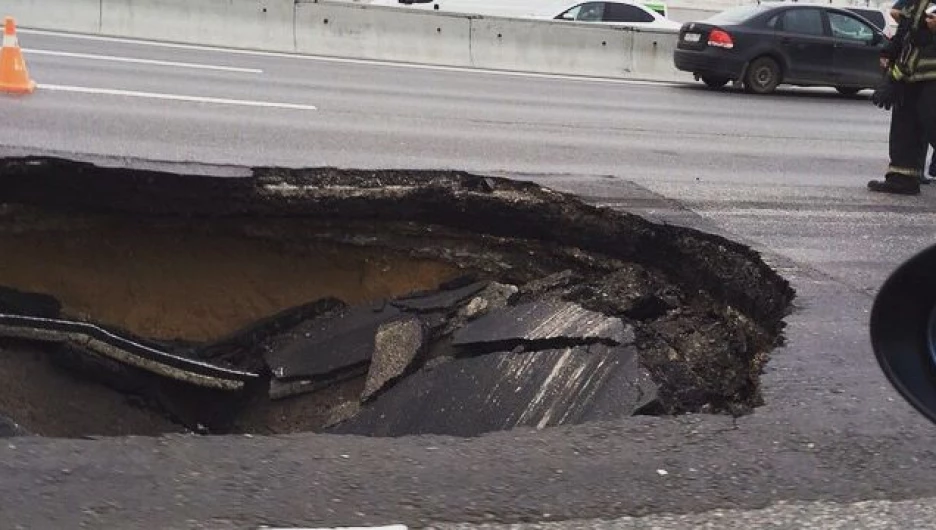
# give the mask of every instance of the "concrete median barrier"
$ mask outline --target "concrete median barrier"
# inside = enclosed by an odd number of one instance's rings
[[[454,66],[471,66],[470,18],[466,16],[404,11],[394,8],[354,5],[339,3],[316,2],[296,4],[296,51],[309,54],[397,61]]]
[[[101,29],[101,0],[61,0],[57,1],[43,0],[0,0],[0,16],[14,16],[19,26],[55,30],[90,33],[98,33]]]
[[[555,23],[515,19],[479,18],[472,21],[471,34],[471,56],[473,65],[482,68],[516,70],[563,74],[619,77],[629,75],[632,57],[629,52],[633,35],[629,31],[607,28],[585,27],[578,24]]]
[[[633,75],[646,78],[664,80],[691,80],[691,74],[676,70],[673,64],[673,56],[677,44],[678,34],[671,32],[638,31],[633,33],[632,46],[630,50]]]
[[[246,49],[438,65],[570,75],[664,80],[689,79],[671,65],[677,34],[604,27],[569,22],[427,12],[333,1],[253,0],[0,0],[0,12],[16,17],[23,27],[66,31]]]
[[[100,33],[121,36],[189,43],[275,51],[294,51],[294,0],[102,0]]]

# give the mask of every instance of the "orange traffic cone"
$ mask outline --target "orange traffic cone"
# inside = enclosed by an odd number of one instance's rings
[[[6,17],[4,21],[4,29],[2,43],[0,50],[0,92],[17,93],[30,93],[34,91],[36,83],[30,79],[22,53],[16,36],[15,23],[13,17]]]

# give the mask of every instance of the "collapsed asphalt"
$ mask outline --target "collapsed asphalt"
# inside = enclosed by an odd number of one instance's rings
[[[253,169],[253,179],[216,178],[101,166],[60,159],[1,159],[6,254],[18,256],[3,269],[11,288],[38,288],[42,296],[16,291],[28,317],[51,317],[55,330],[34,319],[7,327],[7,336],[64,344],[70,367],[139,398],[196,432],[291,432],[329,428],[332,432],[392,436],[433,433],[470,436],[520,426],[550,426],[647,414],[698,412],[747,413],[762,403],[757,380],[771,348],[777,344],[793,290],[749,249],[721,238],[686,229],[654,225],[634,216],[588,206],[572,197],[516,181],[449,172]],[[392,291],[370,292],[370,283],[355,281],[358,306],[336,298],[300,299],[301,305],[272,305],[237,330],[216,326],[208,341],[198,321],[218,310],[202,301],[197,310],[172,316],[183,326],[166,331],[155,325],[164,313],[131,319],[107,306],[116,297],[93,298],[149,256],[160,264],[156,274],[136,279],[127,292],[144,290],[147,280],[166,290],[196,269],[212,268],[213,262],[176,266],[171,252],[186,256],[218,239],[239,245],[242,239],[275,243],[275,249],[302,264],[305,256],[351,254],[358,260],[390,262],[399,271],[376,282]],[[81,314],[29,315],[28,305],[48,307],[47,296],[58,294]],[[96,243],[109,240],[130,257],[108,263],[104,278],[82,264],[115,252]],[[221,386],[212,369],[267,375],[261,383]],[[63,317],[101,322],[107,329],[90,339],[61,323]],[[179,358],[210,364],[195,376],[179,374]],[[415,284],[399,283],[415,265],[435,272]],[[145,313],[153,301],[136,295],[130,314]],[[126,349],[126,343],[149,345],[146,361],[132,362],[140,353]],[[233,297],[214,301],[224,311],[239,312]],[[193,245],[158,246],[168,233]],[[71,274],[47,265],[50,248]],[[223,259],[251,263],[257,249]],[[321,271],[305,264],[305,276],[316,277]],[[30,239],[46,251],[31,256]],[[247,291],[250,287],[233,283],[226,290]],[[198,299],[193,291],[176,297]],[[280,409],[274,401],[292,399]]]
[[[0,505],[12,526],[43,527],[84,524],[101,527],[172,526],[183,528],[253,528],[260,524],[283,526],[385,524],[399,520],[417,527],[436,521],[527,521],[602,518],[653,513],[687,513],[727,507],[754,508],[789,500],[851,501],[888,498],[896,500],[936,495],[936,462],[928,443],[934,429],[891,390],[873,360],[864,324],[872,296],[816,269],[762,249],[765,259],[797,289],[794,312],[785,319],[785,345],[774,351],[761,379],[765,404],[746,416],[688,415],[677,418],[643,417],[534,431],[522,429],[469,439],[429,436],[396,439],[322,435],[113,438],[82,440],[24,437],[0,445]],[[638,213],[660,224],[672,223],[721,234],[720,226],[663,197],[621,179],[531,175],[512,175],[585,195],[600,195],[602,203]],[[791,223],[774,210],[710,211],[709,215],[741,232],[769,227],[773,242],[785,249],[802,241],[802,233],[829,212],[829,195],[793,188],[797,215],[810,214]],[[894,222],[893,208],[911,219],[929,219],[925,204],[900,202],[889,210],[855,192],[842,200],[870,220],[859,227],[883,235],[910,221]],[[764,208],[787,207],[790,198],[784,195]],[[852,238],[852,223],[835,233]],[[123,165],[127,161],[100,159],[109,165]],[[853,250],[836,257],[856,257]]]

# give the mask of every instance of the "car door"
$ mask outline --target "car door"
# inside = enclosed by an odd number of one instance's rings
[[[834,82],[833,71],[834,39],[828,34],[824,9],[815,7],[795,7],[783,11],[776,25],[775,44],[786,60],[785,81],[794,81],[821,84],[830,84]]]
[[[879,64],[879,56],[884,44],[884,39],[876,30],[866,23],[851,15],[835,12],[829,12],[828,16],[831,34],[835,42],[833,58],[833,67],[838,83],[844,86],[856,86],[867,88],[875,86],[880,79],[881,75]]]

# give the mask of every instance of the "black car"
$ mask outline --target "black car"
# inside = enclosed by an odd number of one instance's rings
[[[846,9],[817,5],[784,5],[776,6],[754,5],[729,9],[703,21],[685,23],[679,31],[677,48],[674,53],[674,62],[677,69],[692,73],[710,87],[720,87],[731,81],[740,81],[747,91],[761,94],[772,92],[780,83],[802,86],[830,86],[845,94],[853,94],[862,89],[875,87],[881,78],[879,56],[888,38],[866,19]]]

